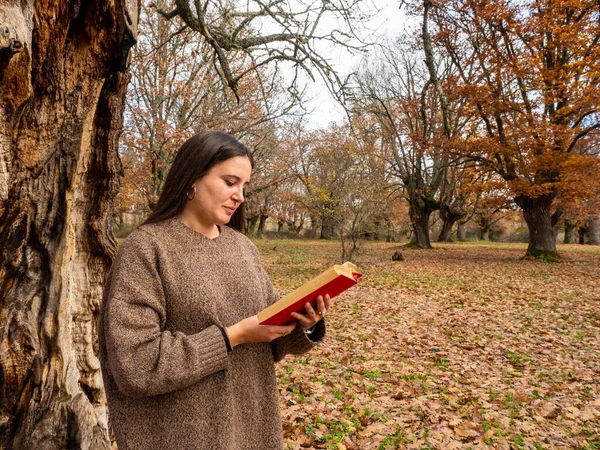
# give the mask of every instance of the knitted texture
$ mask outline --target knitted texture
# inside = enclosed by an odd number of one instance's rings
[[[145,449],[250,450],[279,450],[283,448],[277,384],[273,363],[288,354],[301,354],[311,349],[325,335],[325,326],[322,320],[309,339],[299,326],[289,335],[268,343],[245,344],[237,346],[229,354],[219,327],[228,327],[270,305],[278,296],[260,262],[257,249],[249,239],[228,227],[222,227],[220,237],[210,239],[190,229],[176,219],[139,227],[123,242],[106,280],[99,329],[100,357],[110,416],[119,450]]]

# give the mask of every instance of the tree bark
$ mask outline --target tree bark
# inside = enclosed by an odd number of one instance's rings
[[[558,254],[556,246],[556,239],[552,223],[552,216],[551,207],[555,197],[555,194],[548,194],[537,197],[530,197],[520,196],[515,198],[515,202],[522,208],[524,218],[527,224],[529,232],[529,242],[526,256],[531,256],[542,259],[548,259],[552,260],[557,258]]]
[[[589,219],[589,245],[600,245],[600,216],[591,216]]]
[[[463,222],[459,221],[457,227],[457,240],[460,241],[466,241],[466,232],[465,225]]]
[[[479,239],[483,241],[490,241],[490,228],[486,227],[480,227],[479,234]]]
[[[53,0],[43,2],[24,1],[0,3],[0,19],[15,39],[23,40],[17,52],[0,52],[0,250],[2,254],[0,272],[0,449],[52,449],[57,448],[110,449],[110,441],[105,397],[95,343],[97,314],[99,309],[104,275],[117,248],[112,232],[112,203],[118,189],[121,172],[117,143],[122,125],[123,104],[128,80],[126,67],[130,48],[135,42],[139,6],[136,0],[97,1]]]
[[[438,242],[450,242],[452,241],[451,236],[454,223],[456,223],[450,220],[443,220],[442,229],[441,227],[440,233],[438,238]]]
[[[578,240],[580,245],[584,245],[586,243],[585,239],[588,232],[588,227],[583,225],[578,228]]]
[[[248,217],[247,222],[247,230],[246,230],[248,234],[255,234],[256,227],[259,219],[259,217],[257,214],[253,214]]]
[[[310,224],[311,224],[310,228],[309,237],[314,238],[316,238],[318,234],[319,225],[320,221],[316,215],[310,217]]]
[[[326,217],[327,218],[322,218],[321,223],[322,223],[320,235],[320,239],[332,239],[334,236],[335,225],[333,219]]]
[[[429,220],[431,213],[439,208],[439,203],[430,199],[419,197],[415,199],[409,199],[409,215],[414,234],[411,245],[424,249],[432,249],[429,233]]]
[[[429,218],[432,212],[440,209],[440,203],[433,198],[433,196],[421,196],[415,192],[408,198],[408,214],[414,235],[410,244],[412,246],[420,248],[431,248],[431,241],[429,237]]]
[[[565,221],[564,234],[564,238],[563,243],[566,244],[571,244],[575,243],[575,234],[576,228],[574,223],[568,220]]]
[[[264,214],[260,214],[259,218],[258,229],[258,234],[260,234],[264,233],[264,228],[267,220],[269,216]]]
[[[455,223],[462,218],[466,217],[467,213],[461,210],[453,210],[451,206],[444,203],[440,206],[440,216],[443,222],[443,224],[438,238],[438,242],[451,242],[451,237],[452,229]]]

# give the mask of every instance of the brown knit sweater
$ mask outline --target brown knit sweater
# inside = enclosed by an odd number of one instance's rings
[[[228,353],[219,326],[226,327],[254,314],[279,298],[260,262],[257,249],[245,235],[223,226],[219,237],[210,239],[190,229],[175,218],[158,224],[144,225],[132,233],[123,243],[109,273],[105,287],[99,332],[100,356],[110,416],[119,450],[191,450],[258,450],[283,449],[283,443],[274,362],[289,353],[302,354],[315,345],[298,326],[292,333],[271,343],[243,344]],[[311,338],[316,341],[325,335],[325,325],[321,320]]]

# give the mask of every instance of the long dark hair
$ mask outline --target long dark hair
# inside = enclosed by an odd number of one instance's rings
[[[239,141],[230,134],[218,131],[207,131],[196,135],[187,140],[179,149],[170,168],[158,200],[155,207],[144,224],[160,222],[176,216],[182,211],[187,200],[186,194],[197,179],[203,177],[214,166],[233,157],[240,156],[247,156],[253,169],[254,161],[251,152]],[[242,232],[245,232],[245,211],[244,204],[241,204],[232,216],[228,226]]]

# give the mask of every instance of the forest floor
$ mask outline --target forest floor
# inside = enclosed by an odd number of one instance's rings
[[[523,258],[526,244],[454,243],[435,244],[432,251],[402,249],[405,261],[393,262],[390,257],[399,246],[388,243],[367,243],[354,260],[364,275],[357,286],[337,297],[327,317],[327,339],[312,352],[299,358],[288,357],[277,365],[285,440],[287,448],[374,449],[600,449],[600,247],[574,245],[558,246],[563,261],[552,264]],[[281,294],[285,294],[338,261],[341,254],[339,242],[263,239],[255,239],[269,274]]]

